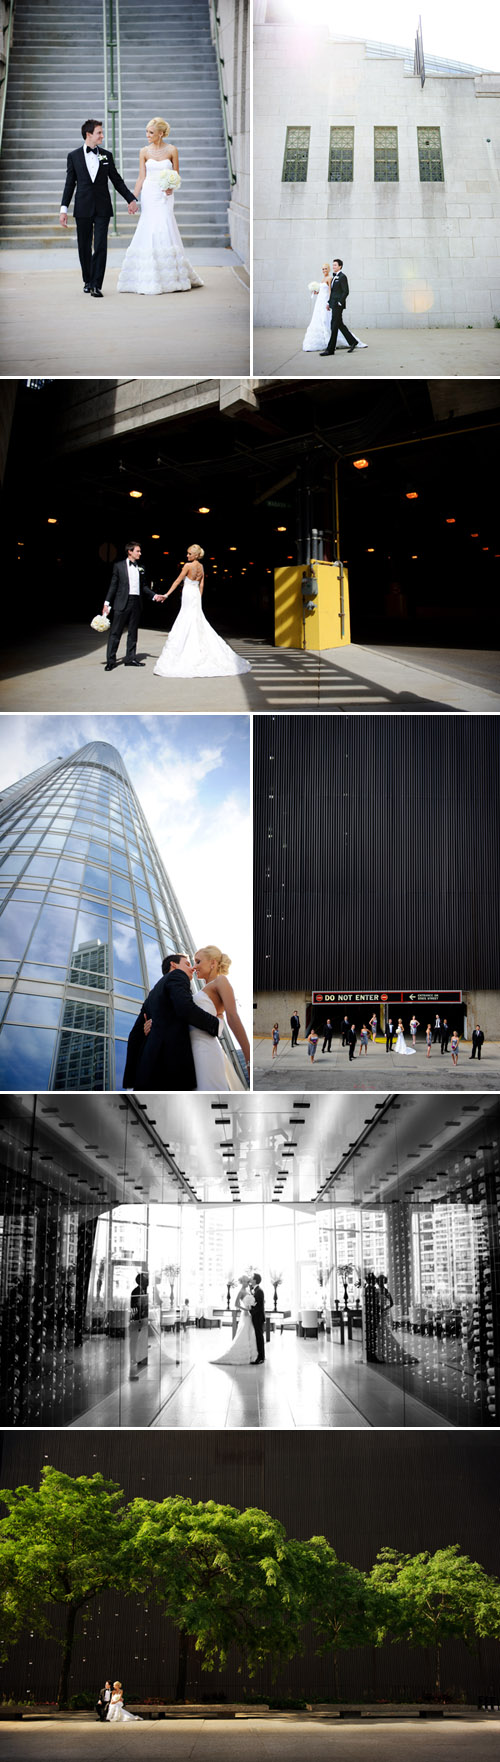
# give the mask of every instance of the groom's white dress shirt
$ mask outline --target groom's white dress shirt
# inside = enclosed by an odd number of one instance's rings
[[[140,591],[140,579],[138,566],[127,559],[128,576],[129,586],[129,595],[139,595]]]
[[[88,151],[84,144],[84,152],[86,165],[91,181],[95,181],[99,168],[99,149],[95,152],[91,150]],[[60,213],[67,213],[68,211],[66,206],[61,206]]]

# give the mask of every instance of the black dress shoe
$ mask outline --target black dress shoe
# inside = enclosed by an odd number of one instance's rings
[[[125,661],[124,666],[140,667],[144,667],[145,664],[137,660],[130,661]]]
[[[355,343],[349,346],[348,349],[348,353],[352,353],[358,347],[358,343],[356,341]]]
[[[332,355],[336,352],[333,350],[327,349],[327,350],[319,352],[321,357]]]
[[[88,293],[91,292],[91,287],[89,283],[84,283],[83,285],[83,289],[84,293]]]
[[[107,671],[111,671],[116,669],[117,664],[115,661],[111,663],[106,663],[105,669],[103,670]]]
[[[90,292],[93,297],[97,297],[102,298],[103,296],[101,290],[97,288],[90,288]]]

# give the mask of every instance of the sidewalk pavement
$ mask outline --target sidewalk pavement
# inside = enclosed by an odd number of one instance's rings
[[[414,1092],[447,1091],[497,1093],[500,1089],[500,1042],[489,1042],[483,1047],[481,1060],[472,1059],[468,1041],[461,1043],[457,1068],[452,1065],[451,1054],[441,1054],[439,1046],[432,1047],[431,1057],[427,1059],[424,1044],[417,1042],[416,1056],[407,1058],[386,1052],[384,1043],[369,1043],[367,1054],[359,1055],[359,1037],[354,1059],[350,1062],[347,1048],[342,1049],[340,1040],[334,1041],[331,1053],[322,1053],[322,1041],[320,1037],[313,1065],[308,1055],[306,1042],[300,1039],[292,1054],[291,1041],[286,1037],[280,1041],[277,1058],[272,1060],[271,1038],[255,1035],[253,1050],[253,1090],[312,1091]]]
[[[79,710],[102,711],[158,710],[199,712],[248,711],[375,712],[456,712],[500,711],[500,657],[496,654],[455,651],[384,650],[352,644],[346,649],[316,653],[277,649],[258,640],[229,638],[235,651],[251,661],[251,673],[227,678],[165,680],[154,675],[154,666],[164,644],[166,630],[145,630],[140,633],[137,655],[144,663],[139,672],[119,665],[112,677],[104,672],[106,643],[87,626],[67,625],[40,632],[26,642],[5,647],[0,680],[0,708],[5,711]]]
[[[2,316],[0,327],[0,373],[7,376],[81,377],[199,376],[242,376],[250,372],[249,276],[233,251],[197,250],[194,266],[203,279],[204,287],[191,289],[189,299],[182,294],[153,297],[117,293],[117,283],[124,250],[110,250],[101,302],[84,295],[77,255],[55,247],[52,251],[4,251],[0,253]]]
[[[140,1730],[134,1725],[109,1727],[87,1724],[23,1721],[16,1725],[6,1724],[2,1731],[3,1762],[104,1762],[108,1762],[110,1749],[116,1762],[133,1755],[143,1759],[146,1755],[157,1762],[230,1762],[340,1762],[403,1762],[461,1762],[496,1762],[500,1735],[499,1715],[433,1720],[400,1718],[394,1721],[334,1719],[321,1724],[312,1719],[299,1720],[282,1713],[277,1719],[195,1720],[148,1722]]]
[[[460,377],[496,377],[500,375],[500,329],[460,328],[404,328],[363,330],[362,340],[368,346],[349,355],[347,350],[339,349],[332,357],[322,357],[320,353],[303,352],[302,343],[308,321],[302,329],[255,328],[253,342],[253,374],[257,376],[312,377],[323,379],[343,377]]]

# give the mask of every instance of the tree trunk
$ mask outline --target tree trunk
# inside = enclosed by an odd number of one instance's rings
[[[186,1698],[187,1677],[190,1635],[187,1630],[181,1629],[179,1635],[178,1675],[176,1689],[176,1702],[184,1702]]]
[[[438,1640],[436,1643],[436,1669],[435,1686],[436,1694],[440,1696],[441,1690],[441,1644]]]
[[[70,1671],[78,1605],[70,1604],[67,1609],[66,1630],[63,1644],[57,1702],[59,1711],[67,1708],[68,1700],[69,1675]]]
[[[333,1670],[334,1680],[335,1698],[338,1702],[340,1698],[339,1669],[338,1660],[338,1653],[336,1647],[333,1650]]]

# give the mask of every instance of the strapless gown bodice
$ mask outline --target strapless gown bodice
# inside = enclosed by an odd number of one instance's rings
[[[168,162],[148,159],[146,163],[145,180],[140,194],[141,212],[135,233],[124,259],[118,282],[118,292],[153,294],[183,291],[204,285],[185,255],[174,209],[175,198],[172,192],[167,196],[162,188],[161,174]]]
[[[203,613],[202,598],[197,582],[186,577],[183,586],[181,608],[154,669],[155,674],[168,678],[173,677],[186,678],[228,676],[248,672],[250,664],[238,656],[211,627]]]

